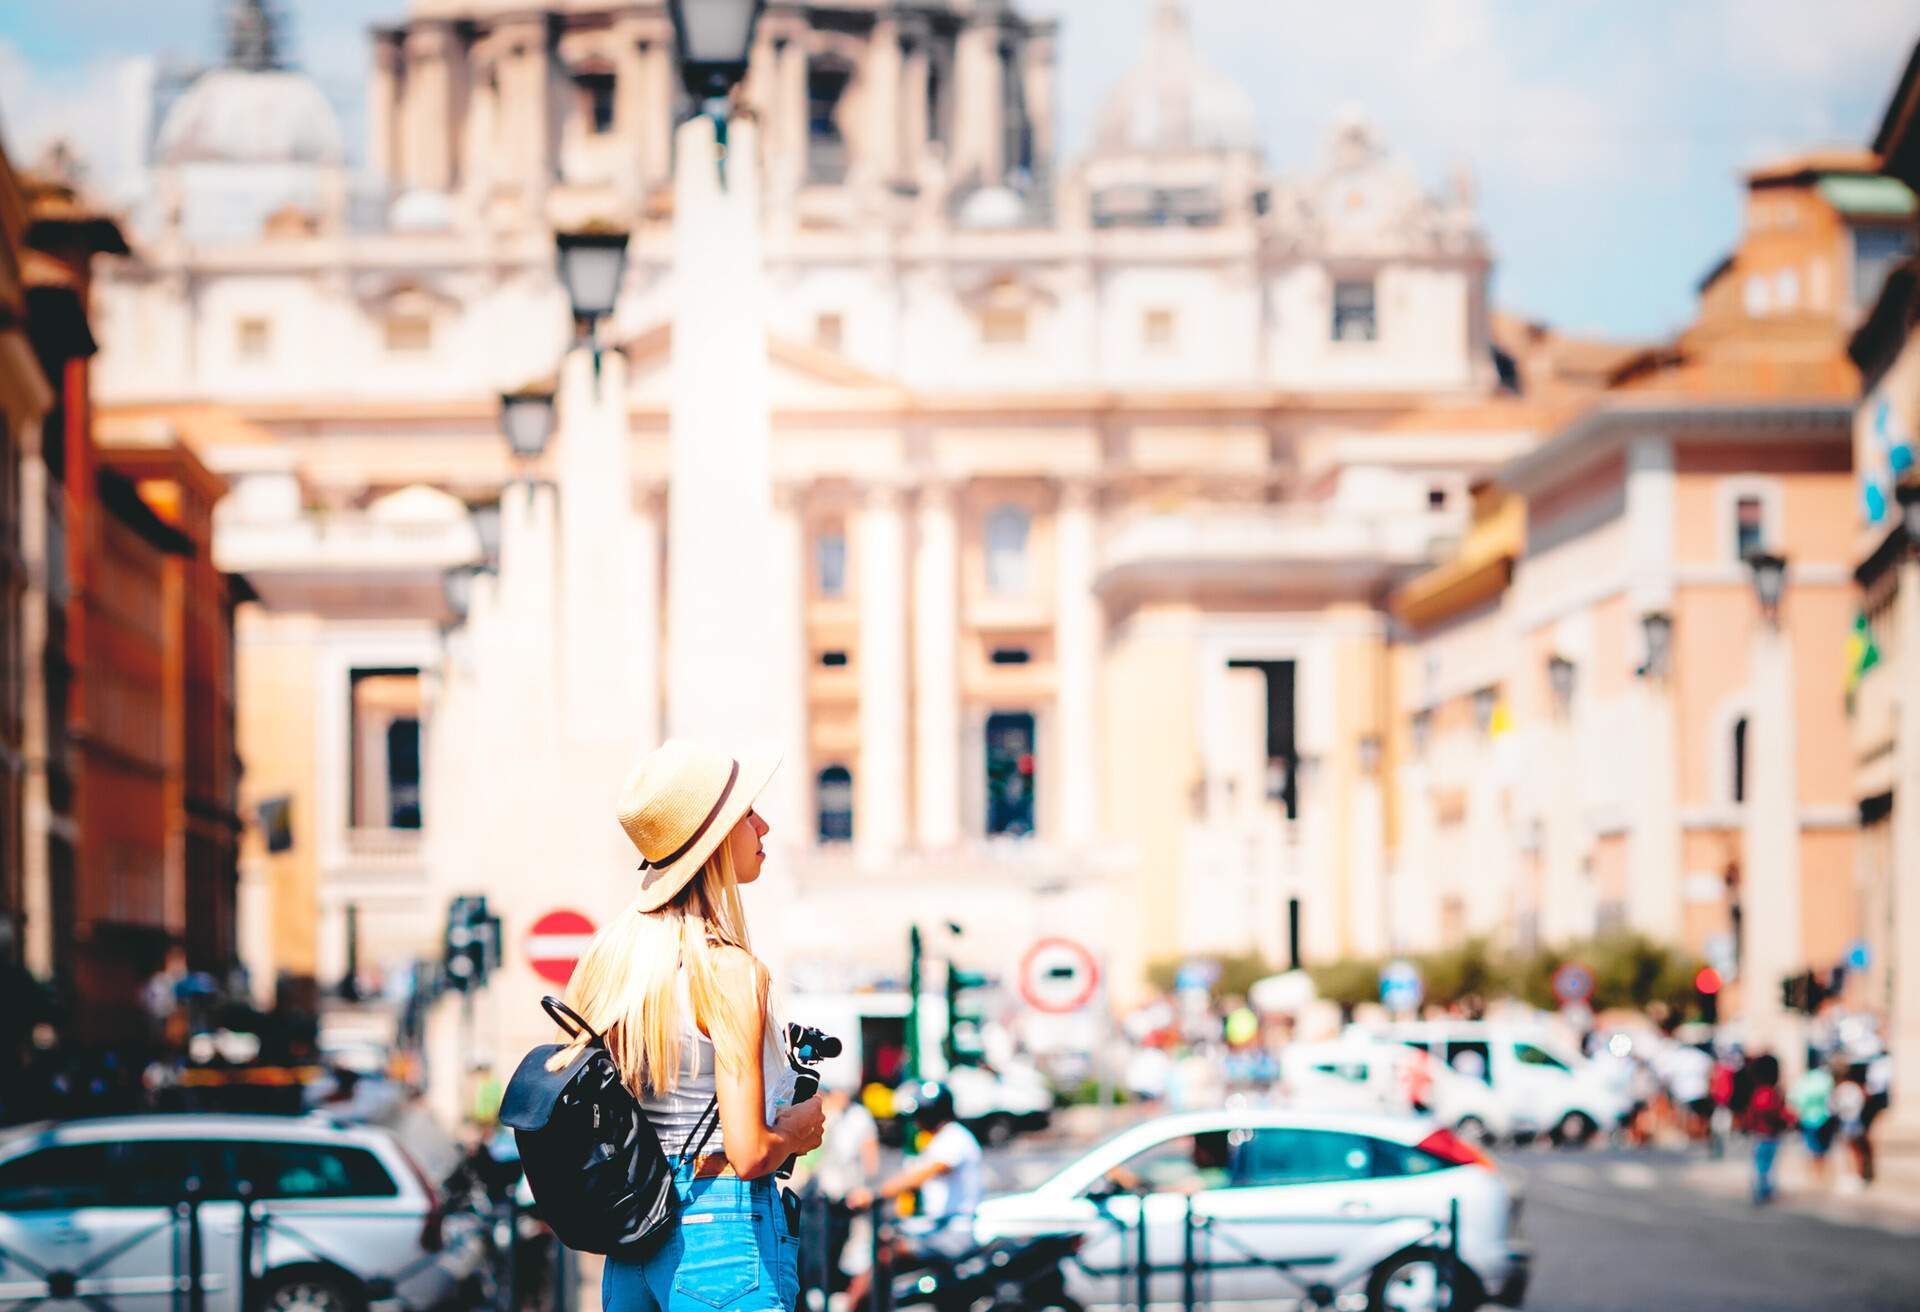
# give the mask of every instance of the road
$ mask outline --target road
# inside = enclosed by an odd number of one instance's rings
[[[1813,1214],[1792,1202],[1757,1211],[1738,1194],[1742,1163],[1726,1162],[1716,1172],[1719,1189],[1702,1188],[1700,1159],[1680,1152],[1612,1149],[1558,1150],[1542,1146],[1502,1153],[1502,1164],[1525,1182],[1523,1232],[1536,1254],[1535,1276],[1525,1308],[1537,1312],[1920,1312],[1920,1222],[1887,1219],[1878,1224],[1845,1223]],[[1030,1188],[1088,1145],[1043,1137],[989,1153],[990,1189]]]
[[[1545,1312],[1778,1312],[1829,1309],[1868,1312],[1920,1309],[1920,1229],[1840,1224],[1786,1205],[1760,1211],[1740,1198],[1701,1191],[1681,1183],[1690,1161],[1678,1154],[1616,1151],[1559,1152],[1543,1149],[1509,1154],[1504,1160],[1527,1180],[1523,1231],[1536,1250],[1536,1269],[1526,1307]]]

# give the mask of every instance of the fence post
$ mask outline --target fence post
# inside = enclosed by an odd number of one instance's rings
[[[1195,1312],[1197,1267],[1195,1245],[1195,1230],[1192,1195],[1186,1195],[1184,1199],[1183,1224],[1182,1290],[1183,1312]]]
[[[250,1181],[237,1182],[236,1189],[241,1208],[239,1283],[239,1306],[245,1312],[254,1306],[254,1282],[255,1248],[257,1240],[257,1222],[253,1187]],[[197,1306],[194,1312],[202,1312]]]
[[[1453,1308],[1456,1303],[1456,1291],[1458,1283],[1459,1255],[1459,1201],[1457,1197],[1449,1199],[1448,1234],[1445,1265],[1446,1307]]]
[[[1151,1257],[1146,1212],[1147,1195],[1143,1192],[1136,1195],[1137,1201],[1135,1220],[1136,1295],[1138,1312],[1149,1312],[1150,1296]]]
[[[883,1232],[884,1200],[875,1199],[870,1206],[870,1216],[873,1253],[868,1298],[868,1312],[892,1312],[893,1300],[891,1265]]]
[[[500,1254],[499,1266],[495,1273],[495,1303],[497,1312],[513,1312],[518,1305],[517,1276],[517,1243],[518,1237],[516,1203],[513,1191],[510,1187],[496,1207],[493,1222],[495,1244]]]

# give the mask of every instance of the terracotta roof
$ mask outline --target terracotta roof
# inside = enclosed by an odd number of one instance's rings
[[[1877,173],[1880,166],[1879,156],[1869,149],[1855,146],[1835,146],[1806,150],[1765,162],[1748,170],[1746,177],[1749,184],[1786,181],[1795,178],[1828,173]]]

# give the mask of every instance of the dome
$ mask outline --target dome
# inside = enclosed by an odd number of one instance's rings
[[[1005,229],[1022,227],[1028,220],[1028,204],[1017,191],[1005,186],[987,186],[972,192],[961,205],[956,218],[957,226],[968,229]]]
[[[1230,78],[1201,62],[1194,49],[1183,0],[1156,0],[1148,48],[1142,59],[1109,93],[1096,120],[1095,151],[1101,154],[1158,153],[1209,151],[1259,151],[1258,118],[1251,97]]]
[[[401,194],[393,202],[388,211],[388,225],[396,231],[419,232],[443,231],[453,227],[455,215],[452,200],[444,193],[421,189],[412,189]]]
[[[344,162],[343,138],[337,116],[326,98],[309,78],[292,70],[221,67],[199,76],[167,113],[157,141],[157,160],[166,165],[205,162],[336,165]]]

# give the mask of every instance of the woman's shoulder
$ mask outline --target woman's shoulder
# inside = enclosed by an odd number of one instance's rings
[[[733,945],[717,944],[709,948],[709,967],[716,981],[730,992],[736,989],[743,991],[750,989],[764,993],[770,982],[770,975],[766,966],[747,949]]]

